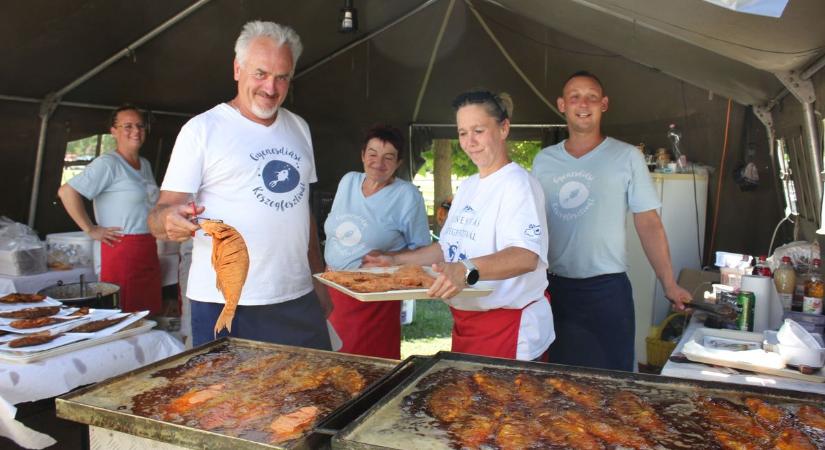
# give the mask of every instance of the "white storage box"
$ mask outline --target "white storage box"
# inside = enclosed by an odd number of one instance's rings
[[[56,233],[47,235],[48,260],[49,266],[64,267],[92,267],[94,258],[93,244],[94,240],[81,231],[76,232]]]
[[[47,271],[47,266],[46,249],[43,247],[35,248],[15,250],[0,250],[0,274],[10,276],[20,276],[37,274],[42,273]]]

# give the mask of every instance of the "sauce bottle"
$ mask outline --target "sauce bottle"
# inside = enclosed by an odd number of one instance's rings
[[[784,311],[790,311],[791,309],[796,283],[796,274],[793,265],[789,256],[784,256],[781,260],[781,264],[776,270],[773,275],[777,291]]]
[[[805,294],[803,300],[803,306],[802,310],[804,313],[821,314],[823,309],[823,298],[825,298],[825,283],[820,272],[820,267],[821,261],[818,259],[814,259],[810,278],[806,281],[805,288]]]

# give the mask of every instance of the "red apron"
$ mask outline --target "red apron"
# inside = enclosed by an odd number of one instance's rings
[[[335,289],[328,288],[334,307],[329,319],[343,343],[340,351],[346,353],[393,359],[400,359],[401,333],[400,317],[401,301],[363,302],[346,295]]]
[[[123,235],[120,242],[110,246],[106,244],[101,244],[101,281],[117,284],[120,288],[120,308],[125,311],[132,311],[149,310],[151,315],[158,315],[161,311],[161,274],[155,238],[150,234]]]
[[[505,309],[501,308],[485,311],[465,311],[451,308],[454,322],[452,332],[452,351],[477,355],[512,359],[516,358],[519,331],[521,321],[522,309]]]

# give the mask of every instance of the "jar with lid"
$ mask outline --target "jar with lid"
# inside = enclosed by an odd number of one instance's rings
[[[803,305],[802,309],[803,313],[821,314],[823,309],[823,298],[825,298],[825,283],[820,272],[820,267],[821,261],[818,259],[814,259],[810,277],[806,282],[805,287],[805,294],[803,300]]]
[[[773,272],[774,281],[780,301],[784,311],[790,311],[796,283],[796,274],[793,265],[789,256],[784,256],[781,260],[781,265]]]

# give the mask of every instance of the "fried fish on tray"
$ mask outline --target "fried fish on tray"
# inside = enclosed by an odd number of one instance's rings
[[[32,319],[42,317],[51,316],[58,313],[60,310],[60,306],[48,306],[46,307],[34,307],[0,313],[0,317],[12,319]]]
[[[32,346],[44,344],[50,342],[63,334],[56,334],[52,335],[47,332],[42,332],[40,333],[36,333],[12,340],[7,344],[11,348],[16,348]]]
[[[88,315],[90,311],[90,307],[86,306],[82,306],[84,307],[81,307],[76,311],[69,315],[69,317],[78,317]]]
[[[86,333],[90,333],[99,331],[121,322],[131,315],[125,315],[119,318],[107,319],[103,319],[90,322],[79,326],[72,329],[71,332]]]
[[[22,319],[13,321],[9,325],[14,328],[19,329],[29,329],[52,325],[61,322],[61,320],[57,318],[51,317],[40,317],[32,319]]]
[[[17,303],[33,303],[42,301],[46,299],[46,295],[35,294],[11,293],[0,298],[0,303],[12,304]]]
[[[405,265],[392,272],[338,271],[329,271],[319,275],[324,279],[340,285],[352,291],[361,293],[382,292],[394,290],[419,289],[425,289],[430,287],[434,280],[422,267],[414,265]]]

